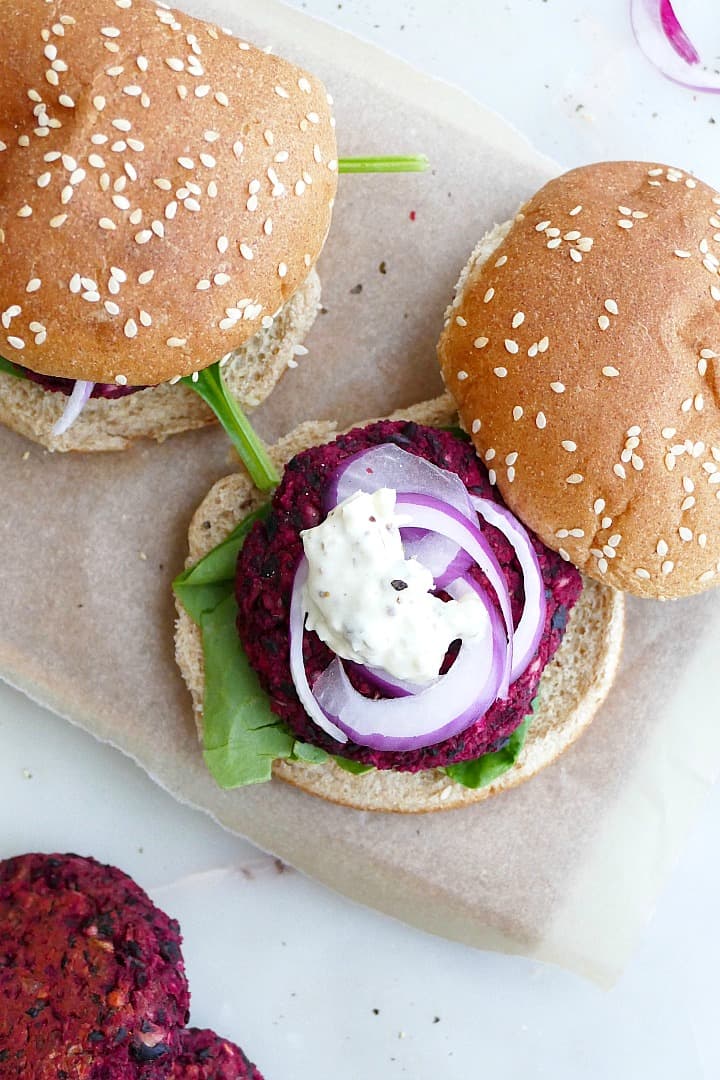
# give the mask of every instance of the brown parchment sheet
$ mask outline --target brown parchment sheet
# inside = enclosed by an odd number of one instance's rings
[[[165,789],[303,871],[355,899],[430,931],[474,945],[559,962],[608,985],[621,971],[720,761],[720,727],[715,686],[720,654],[720,593],[673,604],[629,603],[623,664],[611,696],[589,732],[557,764],[518,790],[467,810],[412,817],[364,814],[319,801],[278,782],[237,792],[220,792],[206,772],[195,737],[190,700],[173,660],[171,580],[184,564],[188,519],[212,483],[229,471],[227,442],[217,430],[200,432],[110,455],[54,456],[0,429],[0,675],[40,702],[131,756]],[[342,178],[333,228],[320,266],[326,307],[308,341],[309,353],[254,418],[268,440],[308,418],[333,418],[344,424],[433,396],[441,388],[433,355],[445,305],[470,249],[485,230],[505,218],[557,168],[510,127],[463,94],[414,71],[378,50],[269,0],[257,4],[194,0],[193,12],[296,59],[325,78],[335,97],[341,154],[427,152],[434,168],[426,176]]]

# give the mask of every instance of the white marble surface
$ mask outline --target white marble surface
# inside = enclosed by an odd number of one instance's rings
[[[704,1080],[720,1076],[720,1049],[716,1037],[720,948],[715,930],[720,891],[716,841],[720,830],[720,791],[711,796],[629,967],[615,989],[607,994],[564,972],[516,958],[484,954],[427,936],[352,904],[288,870],[164,794],[130,762],[0,685],[0,857],[24,850],[76,850],[121,865],[182,923],[193,994],[193,1020],[242,1041],[270,1080],[365,1080],[408,1076],[416,1080],[479,1075],[628,1080],[647,1075],[656,1080]],[[610,156],[655,157],[679,164],[720,186],[719,98],[696,96],[667,84],[638,56],[630,36],[626,0],[446,0],[442,5],[427,0],[296,0],[295,5],[383,45],[433,74],[453,80],[509,118],[545,151],[567,165]],[[708,0],[676,0],[676,9],[694,19]]]

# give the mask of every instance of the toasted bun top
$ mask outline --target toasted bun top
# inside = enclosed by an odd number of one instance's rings
[[[319,80],[209,24],[144,0],[71,0],[26,4],[0,0],[3,29],[3,72],[0,87],[0,354],[44,374],[94,381],[151,385],[208,366],[257,332],[306,279],[327,237],[337,179],[336,145],[329,97]]]
[[[589,575],[643,597],[676,597],[705,590],[720,579],[720,195],[701,182],[667,166],[621,161],[576,169],[550,182],[521,209],[499,246],[481,245],[462,279],[438,348],[443,375],[480,454],[494,474],[505,501],[539,536]]]

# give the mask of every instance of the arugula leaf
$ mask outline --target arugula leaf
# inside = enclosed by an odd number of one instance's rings
[[[474,789],[486,786],[510,769],[516,762],[525,743],[532,718],[531,713],[513,733],[505,747],[501,750],[483,755],[476,759],[445,767],[444,771],[454,781],[466,787]]]
[[[269,491],[278,485],[280,477],[263,444],[235,399],[227,390],[220,365],[216,363],[210,367],[183,378],[182,382],[196,392],[214,412],[232,442],[256,487],[263,492]]]
[[[333,756],[337,765],[349,773],[355,775],[363,775],[368,772],[374,771],[374,766],[365,764],[354,760],[344,758],[340,756]]]
[[[199,625],[202,614],[214,610],[221,601],[232,594],[238,556],[246,538],[255,522],[267,518],[271,507],[267,503],[251,513],[241,521],[223,542],[213,549],[200,561],[180,574],[173,583],[174,592],[192,619]]]
[[[339,174],[360,173],[366,174],[379,173],[397,173],[424,172],[428,170],[429,164],[428,158],[424,155],[416,155],[414,156],[398,156],[341,158],[338,162],[338,170]]]
[[[20,379],[25,379],[26,377],[23,371],[21,370],[15,365],[0,355],[0,371]]]
[[[227,788],[263,782],[270,779],[273,759],[291,757],[296,742],[282,722],[271,710],[268,697],[262,689],[241,645],[235,626],[237,611],[236,601],[232,593],[213,610],[204,612],[200,618],[205,668],[205,691],[203,715],[204,755],[208,767],[220,786]]]
[[[322,764],[328,761],[330,755],[322,749],[311,744],[296,741],[293,748],[292,760],[301,761],[308,764]]]

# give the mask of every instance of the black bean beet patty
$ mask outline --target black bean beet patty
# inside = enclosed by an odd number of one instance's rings
[[[73,391],[75,384],[74,380],[40,374],[16,365],[23,373],[27,379],[39,385],[47,391],[56,392],[69,396]],[[95,383],[91,394],[91,398],[117,399],[128,396],[146,388],[142,386],[122,386],[115,384]]]
[[[0,1076],[5,1080],[158,1080],[169,1075],[189,1009],[189,994],[181,951],[179,924],[157,909],[143,891],[121,871],[75,855],[28,854],[0,862]]]
[[[207,1029],[188,1028],[182,1034],[181,1047],[173,1065],[172,1080],[263,1080],[259,1071],[238,1046]]]
[[[544,579],[547,604],[545,627],[536,658],[510,688],[508,699],[496,702],[483,717],[465,731],[438,744],[412,752],[378,751],[352,743],[340,744],[320,730],[307,715],[296,694],[289,667],[289,612],[293,579],[303,553],[300,531],[316,526],[324,518],[323,499],[332,474],[344,459],[379,443],[392,443],[449,471],[456,473],[472,493],[503,504],[470,443],[452,434],[407,422],[383,421],[338,437],[337,441],[302,452],[288,463],[281,483],[273,497],[272,512],[266,521],[257,523],[246,540],[237,565],[236,594],[239,607],[238,628],[245,651],[271,701],[272,707],[297,737],[335,754],[382,769],[414,771],[471,760],[500,747],[529,713],[544,668],[557,649],[563,637],[568,615],[582,591],[580,573],[532,536]],[[504,572],[512,600],[513,618],[517,624],[524,602],[522,572],[511,545],[499,531],[478,520]],[[305,632],[303,652],[310,685],[330,663],[334,655],[314,632]],[[351,679],[359,691],[373,697],[375,690],[353,674]],[[481,570],[475,569],[476,580],[485,582]]]

